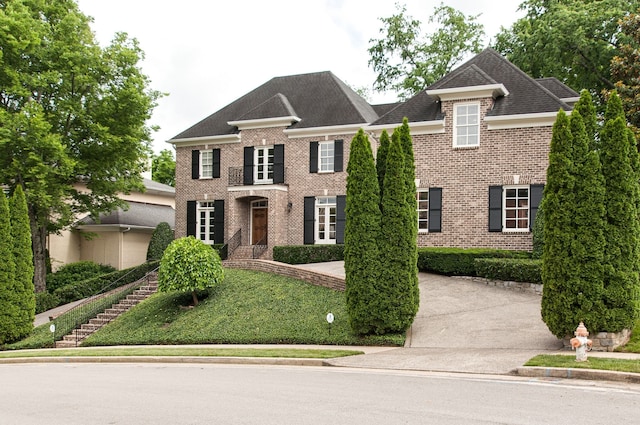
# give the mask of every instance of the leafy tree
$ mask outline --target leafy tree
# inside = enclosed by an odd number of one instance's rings
[[[621,30],[621,41],[617,54],[613,58],[611,62],[611,71],[616,90],[621,99],[625,111],[628,122],[633,125],[638,133],[640,128],[640,80],[637,75],[640,75],[640,13],[633,13],[624,17],[620,22]]]
[[[156,227],[151,237],[147,252],[146,259],[149,260],[154,260],[161,259],[165,250],[174,239],[174,233],[168,223],[164,222],[160,222]]]
[[[383,189],[384,177],[386,170],[386,163],[390,142],[389,136],[387,130],[383,130],[380,137],[380,145],[377,151],[376,160],[376,168],[378,179],[378,183],[380,190],[380,200],[383,195]]]
[[[398,93],[401,99],[407,99],[425,88],[445,75],[469,53],[476,53],[481,50],[484,33],[483,26],[477,22],[478,16],[466,16],[459,11],[442,3],[435,9],[429,20],[429,24],[435,24],[437,30],[422,37],[420,29],[422,23],[406,14],[406,7],[396,4],[397,14],[387,18],[379,18],[384,27],[379,30],[383,38],[370,40],[371,46],[368,50],[370,56],[369,64],[377,74],[374,89],[381,91],[392,90]]]
[[[20,335],[20,331],[17,325],[20,315],[19,304],[16,297],[15,266],[13,252],[14,247],[11,233],[10,216],[7,199],[3,191],[0,191],[0,258],[3,258],[0,262],[0,344],[14,341],[18,339]]]
[[[18,316],[15,324],[19,335],[18,339],[28,335],[32,330],[35,317],[35,292],[33,282],[33,277],[34,273],[32,247],[29,219],[25,195],[21,186],[17,186],[11,198],[10,208],[11,233],[13,244],[13,255],[15,266],[15,292],[18,311]]]
[[[355,333],[368,334],[376,331],[380,326],[378,318],[379,305],[381,296],[378,289],[379,282],[380,257],[377,246],[380,226],[379,190],[375,165],[369,139],[361,128],[351,142],[349,161],[347,168],[346,206],[345,211],[346,218],[344,248],[346,296],[346,303],[351,327]]]
[[[176,166],[172,151],[168,149],[163,149],[159,155],[154,155],[152,161],[152,180],[171,186],[175,186],[175,170]]]
[[[640,235],[637,206],[638,202],[638,176],[632,165],[637,163],[637,150],[632,148],[620,99],[614,90],[609,99],[605,116],[605,122],[600,134],[601,157],[606,193],[605,201],[606,215],[605,234],[606,240],[605,263],[605,303],[607,307],[607,331],[616,332],[625,328],[631,329],[638,313],[637,308],[640,285],[637,266],[639,253]]]
[[[387,164],[384,182],[384,194],[382,199],[383,213],[379,243],[380,260],[379,297],[378,313],[380,317],[380,323],[373,331],[378,334],[405,331],[411,324],[418,310],[419,301],[416,297],[418,289],[414,287],[418,282],[414,277],[417,273],[415,256],[411,254],[416,245],[416,239],[412,239],[415,213],[411,211],[407,199],[406,172],[406,166],[398,128],[392,136],[387,159]]]
[[[571,213],[575,202],[574,190],[575,182],[571,153],[572,147],[572,138],[568,117],[564,111],[560,110],[554,123],[549,156],[549,163],[543,199],[545,240],[542,258],[542,276],[544,288],[541,303],[542,319],[553,334],[559,337],[564,337],[568,331],[567,324],[574,321],[573,314],[569,308],[572,304],[570,281],[572,264],[570,256],[573,233]]]
[[[144,169],[152,129],[146,125],[160,93],[149,90],[149,80],[140,70],[139,63],[143,56],[136,40],[129,39],[125,34],[117,34],[109,47],[101,48],[96,41],[89,25],[90,18],[81,13],[73,0],[46,2],[39,0],[13,0],[0,3],[0,45],[2,49],[0,62],[0,181],[13,189],[20,184],[25,189],[32,235],[35,271],[34,280],[36,291],[44,291],[46,279],[46,261],[45,248],[47,234],[68,227],[75,219],[76,214],[87,212],[95,216],[125,204],[117,195],[136,189],[142,190],[140,173]],[[82,183],[88,190],[78,190],[73,183]]]
[[[637,0],[555,0],[526,0],[519,7],[526,12],[526,16],[518,20],[509,28],[502,28],[495,41],[495,48],[526,73],[535,78],[542,77],[556,77],[575,90],[589,89],[596,93],[614,86],[610,70],[611,59],[617,54],[620,29],[618,21],[630,12],[637,9],[640,4]]]
[[[170,243],[165,252],[160,263],[158,274],[158,290],[162,292],[175,291],[191,292],[194,306],[198,304],[197,291],[213,287],[221,283],[224,279],[224,270],[218,253],[210,246],[192,236],[177,239]]]

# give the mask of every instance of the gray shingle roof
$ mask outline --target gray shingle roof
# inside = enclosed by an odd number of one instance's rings
[[[536,79],[536,81],[559,98],[562,99],[574,98],[579,97],[579,93],[578,93],[561,82],[561,81],[554,77],[548,77],[546,78],[540,78]]]
[[[173,229],[175,222],[175,212],[173,208],[169,206],[128,201],[129,208],[126,211],[121,209],[115,210],[108,214],[101,215],[99,222],[88,216],[80,220],[75,224],[80,225],[116,225],[142,227],[153,229],[161,222],[167,222]]]
[[[365,100],[329,71],[324,72],[278,77],[272,79],[177,135],[172,139],[181,139],[234,134],[238,131],[236,127],[230,126],[227,122],[249,119],[282,117],[285,112],[287,117],[292,111],[302,120],[289,127],[296,129],[366,123],[374,121],[378,116],[373,107]]]

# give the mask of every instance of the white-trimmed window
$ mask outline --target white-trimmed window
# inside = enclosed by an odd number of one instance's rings
[[[505,186],[503,192],[503,204],[504,208],[503,219],[503,228],[505,232],[529,232],[529,212],[530,208],[529,201],[529,186]]]
[[[418,226],[418,231],[424,233],[428,232],[429,226],[429,189],[418,189],[417,194],[417,204]]]
[[[458,104],[454,106],[454,113],[453,146],[457,148],[474,147],[479,146],[480,140],[480,103],[465,103],[463,104]]]
[[[272,183],[274,174],[273,172],[274,162],[274,146],[269,147],[257,147],[254,151],[254,176],[256,184]]]
[[[199,160],[200,168],[200,178],[213,178],[213,150],[201,150],[200,153],[200,162]]]
[[[196,238],[201,240],[207,244],[214,244],[214,219],[215,209],[213,201],[206,201],[197,203],[197,209]]]
[[[336,197],[316,197],[315,212],[316,215],[315,220],[315,244],[335,244],[336,242],[337,205],[336,201]]]
[[[334,172],[334,141],[328,141],[326,142],[319,142],[318,147],[318,172]]]

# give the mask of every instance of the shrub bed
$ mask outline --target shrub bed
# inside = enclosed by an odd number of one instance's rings
[[[76,282],[82,281],[113,272],[117,269],[109,265],[104,265],[89,261],[82,261],[68,264],[62,266],[54,273],[47,275],[46,282],[46,287],[48,292],[53,293],[57,289],[66,285],[73,284]]]
[[[531,253],[525,252],[493,249],[479,248],[463,249],[465,248],[451,248],[427,247],[418,249],[418,267],[420,271],[453,276],[476,276],[475,260],[479,258],[529,258]]]
[[[307,245],[285,246],[275,246],[273,249],[273,260],[289,264],[302,264],[344,260],[344,245],[340,244],[334,245]]]
[[[35,293],[36,307],[35,313],[38,314],[56,307],[60,305],[60,299],[55,295],[48,292]]]
[[[483,258],[477,258],[474,263],[477,276],[495,280],[535,283],[542,283],[541,272],[542,261],[538,259]]]

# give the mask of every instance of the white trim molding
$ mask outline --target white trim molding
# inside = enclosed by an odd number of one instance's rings
[[[450,101],[466,99],[486,98],[489,97],[496,98],[502,96],[506,96],[510,93],[503,84],[489,84],[491,85],[486,85],[440,89],[426,90],[427,94],[441,101]]]
[[[545,112],[547,113],[524,114],[493,116],[485,116],[484,120],[487,124],[487,130],[495,130],[534,127],[542,127],[553,126],[557,116],[557,112]],[[570,115],[570,111],[564,111],[569,115]]]
[[[358,124],[351,124],[335,126],[317,127],[294,129],[285,129],[283,133],[291,139],[292,138],[320,137],[324,135],[326,140],[333,138],[332,136],[351,134],[356,134],[360,128],[364,129],[367,125],[367,123],[360,123]]]
[[[301,118],[294,116],[285,116],[283,117],[277,117],[256,119],[244,120],[228,121],[227,124],[231,126],[236,126],[240,130],[244,130],[262,128],[283,127],[287,127],[293,124],[301,121]]]
[[[178,146],[183,147],[194,146],[198,146],[208,144],[218,144],[241,143],[241,134],[229,134],[227,135],[223,135],[209,136],[188,138],[176,139],[171,139],[166,141],[166,143],[170,143],[177,147]]]
[[[426,134],[440,134],[445,132],[445,119],[439,120],[415,122],[409,122],[412,136]],[[398,123],[396,124],[389,124],[368,126],[363,129],[367,132],[375,134],[375,137],[379,137],[383,130],[387,130],[391,134],[395,128],[402,125],[402,123]]]

